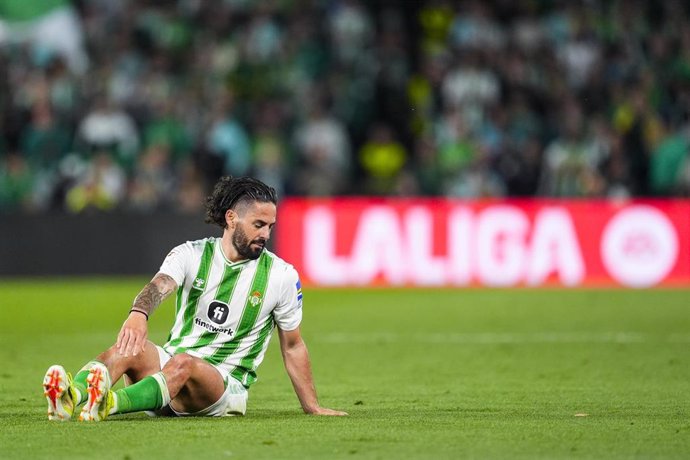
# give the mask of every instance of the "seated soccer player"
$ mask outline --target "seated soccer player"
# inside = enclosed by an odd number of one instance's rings
[[[322,415],[347,415],[343,412],[320,407],[314,386],[307,349],[301,337],[299,327],[302,316],[302,292],[297,272],[293,267],[264,248],[276,221],[276,195],[273,189],[254,179],[224,177],[217,183],[211,196],[207,200],[207,221],[223,228],[222,238],[208,238],[179,245],[168,254],[159,271],[137,296],[113,346],[85,365],[73,379],[60,364],[48,368],[43,382],[50,420],[69,421],[84,402],[78,418],[84,421],[101,421],[113,414],[144,411],[157,415],[201,416],[245,415],[249,387],[257,380],[256,371],[265,354],[273,329],[277,326],[283,360],[304,413]],[[173,292],[177,292],[175,320],[167,342],[161,347],[147,340],[147,320],[160,303]],[[128,386],[115,392],[110,389],[123,375]]]

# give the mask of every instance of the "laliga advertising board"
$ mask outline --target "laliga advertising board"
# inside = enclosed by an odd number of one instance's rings
[[[279,207],[278,253],[296,266],[306,284],[329,286],[377,285],[458,286],[620,286],[641,288],[656,286],[690,286],[690,200],[656,200],[627,202],[534,200],[472,201],[421,199],[336,198],[332,199],[285,199]]]

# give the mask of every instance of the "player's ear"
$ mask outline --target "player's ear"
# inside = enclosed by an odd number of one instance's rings
[[[228,209],[225,214],[225,219],[227,226],[228,229],[234,229],[237,221],[238,216],[236,212],[231,209]]]

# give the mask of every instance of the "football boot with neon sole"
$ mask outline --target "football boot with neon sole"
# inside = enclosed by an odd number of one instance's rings
[[[59,365],[52,365],[46,372],[43,382],[44,393],[48,402],[48,419],[51,421],[67,421],[71,419],[75,409],[78,399],[76,391],[72,383],[72,378],[71,374],[67,373],[63,367]]]
[[[108,417],[110,411],[114,405],[114,397],[111,388],[111,381],[109,373],[105,365],[98,363],[90,368],[87,378],[87,400],[81,411],[79,418],[80,421],[101,421]]]

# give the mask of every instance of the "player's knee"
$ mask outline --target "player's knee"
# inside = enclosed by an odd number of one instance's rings
[[[120,353],[120,351],[117,345],[113,345],[100,355],[96,358],[100,361],[108,363],[112,363],[116,362],[123,363],[126,367],[128,369],[135,367],[144,359],[144,353],[139,353],[135,355],[131,352],[126,356]]]
[[[102,353],[104,355],[109,357],[113,356],[117,356],[119,354],[118,352],[118,348],[116,344],[114,344]]]
[[[192,374],[195,362],[193,357],[185,353],[181,353],[172,357],[166,366],[170,368],[169,370],[177,375],[177,377],[185,381],[189,379]]]
[[[113,345],[100,355],[96,359],[100,361],[106,363],[119,363],[124,365],[129,369],[129,364],[133,361],[135,357],[130,353],[127,357],[121,354],[117,345]]]

